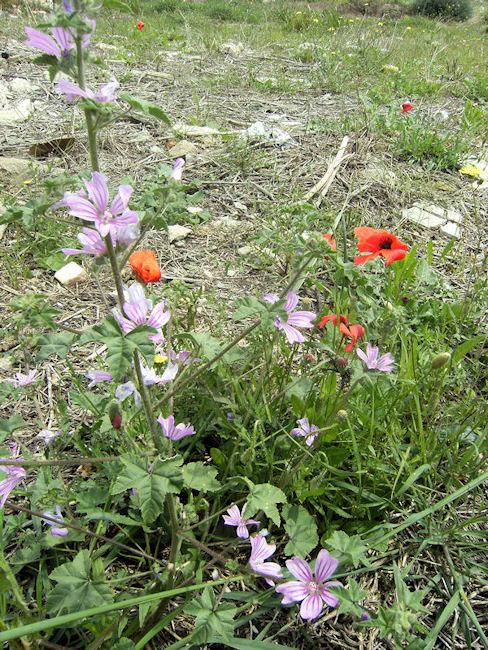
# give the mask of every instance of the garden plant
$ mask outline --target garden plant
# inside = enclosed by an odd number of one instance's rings
[[[441,270],[456,253],[453,245],[403,236],[390,224],[378,224],[341,206],[328,205],[328,224],[312,201],[291,201],[253,238],[271,264],[283,262],[282,273],[229,302],[213,295],[210,307],[200,289],[165,282],[165,248],[148,247],[146,236],[164,229],[205,193],[205,185],[187,182],[185,158],[157,167],[143,183],[103,168],[100,154],[106,133],[123,120],[172,126],[162,93],[159,103],[136,97],[91,54],[103,21],[125,10],[137,38],[148,28],[148,18],[118,0],[63,0],[38,24],[25,24],[25,42],[47,72],[43,82],[66,102],[66,110],[83,117],[87,152],[85,165],[52,181],[41,178],[28,202],[11,201],[0,222],[8,225],[7,236],[28,237],[44,223],[57,225],[51,260],[77,259],[97,281],[101,298],[93,324],[82,329],[66,325],[59,308],[40,293],[18,291],[9,304],[10,326],[21,342],[17,366],[2,375],[0,398],[13,409],[0,422],[0,641],[10,647],[142,649],[224,647],[243,649],[339,647],[339,630],[384,648],[488,647],[486,623],[487,569],[486,463],[487,257],[484,250],[461,295]],[[333,127],[340,132],[382,133],[394,159],[455,175],[487,113],[467,102],[457,135],[445,130],[406,96],[380,113],[372,105],[374,93],[360,98],[361,108]],[[221,165],[240,175],[262,162],[257,148],[235,139]],[[284,15],[290,32],[314,30],[321,19],[306,7]],[[39,399],[43,368],[51,362],[62,367],[62,382],[49,385],[49,409]],[[224,4],[214,3],[212,20],[228,20]],[[29,416],[35,423],[34,443],[22,435]],[[339,14],[328,13],[326,29],[339,30]],[[308,125],[311,132],[332,128],[330,122],[315,120]],[[71,309],[77,311],[77,292],[71,291]],[[206,303],[213,316],[206,321],[201,314]],[[392,69],[381,72],[400,85]],[[477,177],[472,165],[463,175]],[[376,93],[391,91],[388,81]]]

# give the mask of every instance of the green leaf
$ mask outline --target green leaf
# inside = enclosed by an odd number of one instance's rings
[[[103,6],[107,8],[118,9],[125,12],[130,13],[132,13],[132,9],[127,5],[119,0],[103,0]]]
[[[220,341],[219,341],[208,333],[200,332],[189,332],[188,336],[199,348],[198,355],[203,357],[207,360],[211,359],[219,353],[222,348]]]
[[[132,362],[134,350],[139,350],[150,366],[154,358],[154,345],[147,334],[155,334],[157,330],[146,325],[139,325],[125,336],[119,324],[113,316],[109,315],[106,319],[83,334],[80,340],[80,345],[93,341],[101,341],[107,345],[106,359],[109,369],[115,380],[119,379],[126,373]]]
[[[144,522],[149,525],[164,511],[164,500],[167,493],[179,493],[183,483],[181,466],[184,459],[178,456],[163,460],[156,458],[152,465],[151,471],[149,471],[149,459],[131,455],[123,455],[120,459],[124,466],[120,473],[115,484],[112,489],[112,494],[117,494],[135,488],[137,490],[141,505],[141,511]]]
[[[452,355],[452,365],[456,364],[467,354],[475,347],[480,343],[486,339],[485,335],[479,335],[475,337],[470,339],[456,347]]]
[[[261,509],[278,527],[280,524],[280,516],[276,504],[286,502],[286,497],[282,490],[268,483],[262,484],[253,484],[249,479],[245,478],[250,488],[250,493],[247,501],[246,516],[252,517]]]
[[[54,569],[48,577],[58,583],[49,593],[47,597],[47,612],[51,615],[57,615],[65,610],[69,613],[86,608],[96,607],[113,602],[113,595],[111,589],[105,582],[103,563],[99,557],[92,565],[88,549],[79,552],[72,562],[68,562]]]
[[[40,348],[36,358],[37,363],[53,355],[58,355],[61,359],[65,359],[67,356],[73,343],[78,339],[78,335],[68,332],[63,332],[59,333],[42,335],[37,338],[36,343]]]
[[[201,462],[195,462],[184,465],[182,472],[185,485],[190,488],[204,492],[216,492],[221,486],[220,482],[214,478],[219,473],[217,469],[205,465]]]
[[[0,436],[1,442],[8,435],[20,428],[24,427],[27,423],[24,422],[21,415],[17,414],[12,416],[8,419],[0,420]]]
[[[250,296],[235,301],[234,304],[237,308],[233,316],[233,321],[238,321],[249,317],[253,315],[261,312],[268,311],[268,306],[262,302],[262,301],[255,297]]]
[[[213,634],[220,638],[233,635],[235,624],[233,620],[237,610],[236,606],[226,603],[222,603],[218,604],[212,589],[208,586],[200,596],[192,600],[191,603],[184,608],[185,613],[196,617],[195,624],[195,632],[192,638],[192,642],[200,644],[206,643]]]
[[[11,593],[9,600],[9,604],[14,606],[22,610],[27,615],[29,611],[23,596],[22,591],[18,584],[16,579],[9,565],[5,559],[2,552],[0,556],[0,593],[5,594],[8,589]]]
[[[357,617],[359,617],[364,609],[357,604],[364,599],[367,593],[366,590],[362,590],[357,582],[352,578],[348,578],[348,587],[347,589],[340,587],[331,587],[331,591],[339,598],[339,602],[338,609],[339,613],[350,613]]]
[[[147,115],[150,115],[164,122],[170,127],[171,123],[169,119],[162,109],[155,105],[142,99],[134,97],[128,93],[124,92],[119,93],[119,97],[137,111]]]
[[[283,646],[283,645],[255,639],[235,638],[227,638],[223,639],[209,639],[210,643],[214,642],[218,642],[226,646],[239,650],[274,650],[278,649],[289,650],[299,650],[292,646]]]
[[[355,535],[351,537],[343,531],[335,531],[329,539],[325,540],[325,545],[339,552],[343,555],[352,563],[355,569],[360,564],[366,566],[370,566],[364,554],[369,547],[364,543],[359,535]]]
[[[290,539],[285,548],[286,555],[295,555],[304,557],[314,549],[318,543],[318,539],[317,526],[314,518],[309,514],[305,508],[301,506],[285,504],[282,509],[282,516],[285,522],[285,529]]]

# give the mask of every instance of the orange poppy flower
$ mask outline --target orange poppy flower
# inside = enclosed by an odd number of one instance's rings
[[[323,237],[324,238],[327,240],[331,247],[332,251],[336,251],[336,240],[332,238],[332,235],[328,233],[326,234],[324,234]],[[323,258],[327,260],[330,258],[327,256],[326,256]]]
[[[410,101],[406,101],[406,102],[402,104],[402,108],[401,113],[403,114],[409,111],[414,108],[411,102]]]
[[[394,236],[394,235],[384,230],[377,230],[367,227],[354,228],[354,232],[359,239],[357,246],[360,252],[369,254],[355,257],[353,262],[357,265],[361,265],[370,260],[380,256],[385,257],[385,265],[389,265],[393,262],[404,258],[409,247]]]
[[[347,319],[344,315],[339,315],[339,331],[345,336],[352,339],[352,341],[344,347],[344,351],[348,352],[352,349],[357,340],[363,336],[366,330],[361,325],[355,324],[347,325]],[[332,321],[337,327],[338,321],[338,315],[330,315],[322,318],[319,324],[319,327],[324,327],[327,322]]]
[[[133,269],[144,283],[155,282],[161,279],[161,271],[156,258],[155,252],[151,250],[142,250],[132,253],[129,259],[129,262]]]
[[[145,26],[145,25],[142,21],[138,21],[136,27],[137,25],[137,28],[140,32]]]

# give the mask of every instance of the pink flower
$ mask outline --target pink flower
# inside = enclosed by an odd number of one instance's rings
[[[50,533],[51,536],[60,536],[64,537],[68,535],[68,529],[56,527],[56,524],[52,521],[41,518],[45,523],[52,527]],[[56,512],[55,514],[48,511],[43,513],[44,517],[48,517],[51,519],[55,519],[57,522],[62,524],[64,522],[59,505],[56,505]]]
[[[169,321],[171,314],[170,310],[165,311],[167,302],[163,300],[153,309],[151,300],[145,298],[143,289],[139,283],[133,283],[126,292],[129,301],[124,303],[123,308],[125,316],[116,308],[111,311],[119,323],[124,333],[130,332],[137,326],[143,324],[153,327],[157,330],[157,334],[149,335],[147,337],[155,343],[164,343],[164,338],[161,328]]]
[[[395,363],[391,357],[391,353],[387,353],[378,358],[379,348],[375,347],[372,347],[370,343],[367,343],[367,348],[366,353],[360,349],[356,350],[357,354],[365,363],[368,369],[373,370],[377,370],[385,372],[391,372]]]
[[[174,165],[173,169],[169,178],[169,180],[180,181],[181,181],[183,168],[185,164],[185,160],[182,158],[177,158]]]
[[[72,28],[52,27],[51,32],[54,38],[52,38],[42,32],[29,27],[25,27],[25,31],[29,39],[25,43],[26,45],[40,50],[48,55],[54,56],[59,60],[63,57],[69,56],[71,50],[75,49],[76,45],[73,37],[74,31]],[[88,47],[90,40],[90,33],[85,33],[82,37],[82,48]],[[86,29],[91,29],[91,33],[95,30],[96,21],[85,18],[85,22],[90,26]]]
[[[282,606],[295,602],[301,602],[300,615],[305,620],[318,618],[325,604],[331,607],[335,607],[339,599],[329,591],[328,587],[342,586],[341,582],[333,581],[325,582],[336,570],[338,563],[337,559],[330,557],[328,551],[322,549],[318,554],[315,566],[315,579],[307,562],[298,557],[286,561],[287,568],[297,580],[284,583],[277,586],[276,591],[284,596]]]
[[[84,220],[93,222],[100,235],[104,237],[110,233],[115,237],[119,229],[138,222],[137,214],[133,211],[126,209],[133,191],[132,187],[128,185],[120,185],[117,194],[112,203],[110,209],[108,209],[109,196],[105,176],[98,172],[93,172],[91,180],[84,182],[88,195],[82,190],[77,193],[66,193],[62,201],[52,206],[54,208],[65,206],[70,207],[70,214]]]
[[[174,423],[174,418],[171,414],[168,418],[163,418],[161,414],[157,419],[161,426],[163,431],[163,435],[168,438],[174,441],[180,440],[180,439],[189,435],[195,435],[195,431],[193,427],[188,423],[188,425],[181,423],[175,426]]]
[[[112,374],[108,372],[99,370],[91,370],[86,373],[85,377],[91,380],[89,384],[88,383],[88,388],[92,388],[95,384],[103,382],[112,382],[113,378]]]
[[[4,466],[0,465],[0,470],[4,472],[7,476],[5,479],[0,482],[0,509],[4,506],[5,502],[11,493],[26,476],[25,470],[20,466],[12,466],[14,465]],[[11,459],[16,459],[18,456],[18,445],[14,442],[12,445]],[[0,460],[10,460],[6,458],[0,458]]]
[[[272,562],[265,562],[266,559],[273,555],[276,549],[276,544],[267,544],[264,534],[259,534],[250,538],[252,550],[249,563],[254,572],[264,576],[267,584],[273,587],[275,583],[269,578],[283,578],[282,569],[278,563]]]
[[[36,437],[39,438],[43,439],[44,442],[46,446],[47,446],[60,435],[62,435],[63,432],[59,430],[43,429],[38,433]]]
[[[319,429],[316,425],[310,425],[307,417],[305,417],[296,421],[299,427],[291,430],[290,434],[294,436],[300,436],[305,437],[307,446],[311,446],[318,435]]]
[[[260,525],[260,522],[252,519],[244,519],[244,513],[248,503],[245,503],[242,508],[242,514],[236,504],[227,509],[228,515],[223,515],[224,523],[225,525],[237,527],[237,537],[245,539],[249,537],[249,533],[247,529],[247,525]]]
[[[280,330],[284,332],[290,344],[304,342],[305,340],[302,334],[295,327],[308,328],[313,328],[312,321],[316,318],[316,314],[308,311],[299,311],[291,313],[298,303],[298,298],[293,291],[287,294],[287,299],[283,307],[284,311],[287,312],[287,318],[285,322],[278,314],[275,318],[275,326]],[[267,294],[262,298],[269,302],[274,303],[280,299],[274,294]]]
[[[84,247],[81,249],[62,248],[61,251],[67,256],[75,254],[88,254],[96,256],[102,255],[106,253],[106,246],[105,242],[101,237],[98,231],[88,228],[83,228],[81,233],[77,234],[77,238]],[[115,238],[112,234],[112,240],[114,247],[116,243]]]
[[[34,369],[29,371],[27,375],[20,372],[15,373],[14,378],[8,378],[4,380],[9,383],[15,384],[20,387],[25,387],[32,384],[34,381],[34,377],[38,371]]]
[[[100,86],[99,90],[95,95],[88,87],[84,90],[72,82],[62,79],[58,83],[56,87],[57,92],[66,94],[68,102],[72,102],[77,97],[81,97],[94,100],[103,103],[113,102],[116,98],[115,91],[119,86],[118,81],[112,76],[109,82]]]

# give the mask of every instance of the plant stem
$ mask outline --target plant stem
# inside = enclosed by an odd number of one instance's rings
[[[134,350],[133,355],[134,366],[138,381],[139,388],[143,404],[145,414],[151,433],[154,444],[159,454],[161,454],[164,450],[161,438],[158,432],[156,421],[148,393],[147,388],[144,383],[140,358],[137,350]]]
[[[94,123],[94,119],[93,111],[89,109],[84,109],[85,118],[88,138],[88,145],[90,156],[92,171],[99,171],[98,152],[96,138],[96,128]],[[75,39],[76,46],[76,54],[77,70],[78,84],[82,90],[85,90],[85,79],[82,41],[80,37],[76,35]]]

